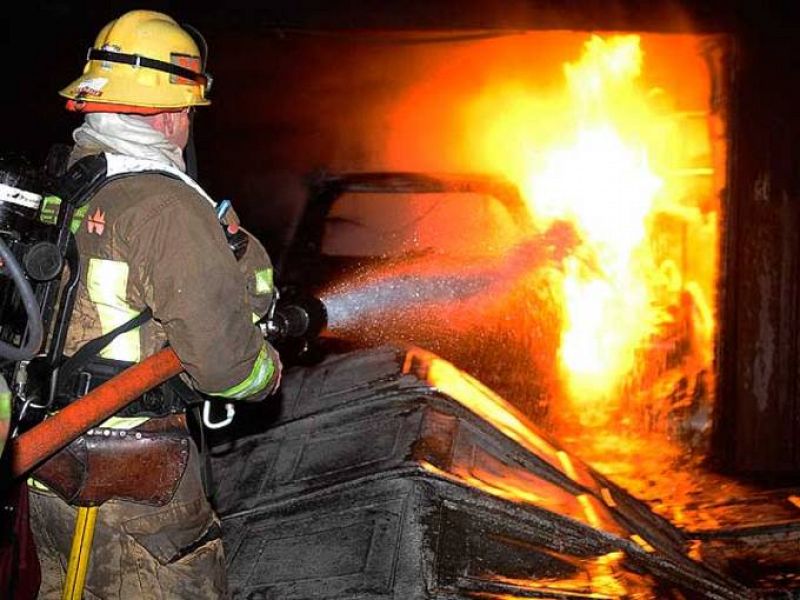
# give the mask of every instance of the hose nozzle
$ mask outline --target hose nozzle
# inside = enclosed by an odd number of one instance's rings
[[[322,301],[311,295],[290,291],[285,291],[278,298],[275,308],[267,318],[265,322],[266,335],[270,342],[279,343],[290,339],[312,341],[317,338],[327,325],[327,311]]]

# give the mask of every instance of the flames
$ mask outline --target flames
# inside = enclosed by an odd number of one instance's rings
[[[645,85],[641,79],[645,62],[639,35],[618,35],[605,38],[594,35],[585,42],[580,59],[563,64],[564,85],[559,93],[539,94],[514,84],[488,92],[473,103],[473,114],[485,127],[478,129],[475,146],[480,148],[478,162],[519,184],[536,224],[543,230],[559,219],[573,223],[581,239],[580,245],[549,278],[560,299],[563,325],[558,359],[565,390],[582,422],[599,424],[608,419],[620,405],[621,392],[640,371],[648,347],[658,346],[676,327],[691,331],[697,361],[710,361],[714,324],[709,298],[714,286],[715,247],[706,247],[704,281],[693,280],[684,251],[671,246],[664,234],[673,231],[686,242],[686,229],[709,228],[715,235],[715,214],[704,213],[685,199],[698,196],[698,177],[713,175],[712,166],[690,169],[675,166],[688,155],[680,136],[695,140],[708,135],[706,121],[679,120],[667,91]]]
[[[581,251],[592,263],[573,255],[566,261],[564,277],[562,282],[564,318],[560,359],[569,376],[570,391],[573,398],[609,398],[622,379],[634,368],[636,349],[657,329],[659,317],[654,310],[654,290],[645,267],[653,262],[647,248],[647,219],[652,210],[655,196],[663,182],[649,168],[645,152],[625,144],[614,128],[607,125],[580,131],[574,145],[552,152],[544,170],[532,177],[531,188],[537,192],[528,195],[535,211],[540,197],[552,218],[570,219],[576,224],[583,240]]]
[[[646,95],[635,85],[643,62],[638,36],[619,36],[606,41],[598,37],[591,37],[579,62],[565,65],[568,92],[567,109],[572,115],[574,130],[563,133],[568,142],[546,150],[542,168],[529,168],[524,192],[533,213],[539,220],[568,219],[575,223],[583,239],[582,253],[590,262],[574,256],[567,260],[562,282],[564,321],[560,357],[572,399],[596,407],[598,401],[609,402],[627,375],[634,369],[637,350],[657,332],[665,317],[659,309],[656,263],[649,245],[648,224],[664,182],[650,162],[645,128],[659,121],[649,114]],[[629,126],[633,119],[641,127]]]
[[[711,405],[719,235],[720,196],[725,185],[726,147],[724,114],[714,100],[720,76],[702,37],[691,35],[592,35],[564,32],[534,32],[476,43],[442,52],[438,66],[403,97],[391,117],[385,164],[398,170],[463,171],[500,175],[517,185],[529,210],[537,234],[566,221],[580,240],[557,265],[531,264],[529,281],[546,289],[558,316],[558,350],[555,359],[532,354],[528,370],[542,381],[555,381],[549,401],[558,421],[600,425],[639,412],[641,421],[666,420],[665,415],[701,396]],[[492,248],[499,228],[487,228],[483,247]],[[556,363],[553,374],[537,374],[542,363]],[[519,372],[525,365],[509,366]],[[441,235],[441,221],[434,224]]]

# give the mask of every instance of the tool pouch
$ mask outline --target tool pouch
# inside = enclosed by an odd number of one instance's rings
[[[142,429],[151,423],[146,423],[142,428],[131,430],[96,428],[89,431],[47,461],[32,474],[33,478],[42,482],[69,504],[76,506],[98,506],[109,500],[123,500],[161,507],[172,499],[186,467],[190,451],[190,438],[187,430],[151,431]]]

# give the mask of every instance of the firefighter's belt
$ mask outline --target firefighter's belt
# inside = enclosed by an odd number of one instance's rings
[[[59,375],[58,389],[53,408],[60,409],[110,380],[135,363],[95,357],[86,362],[80,370],[72,372],[66,376]],[[170,414],[184,412],[187,404],[198,401],[191,390],[176,377],[175,380],[147,391],[138,399],[116,413],[117,417],[163,417]]]
[[[184,473],[190,452],[190,440],[183,415],[174,415],[169,417],[151,420],[135,429],[127,430],[95,428],[77,439],[38,468],[32,476],[46,485],[67,503],[78,506],[98,506],[109,500],[124,500],[162,507],[171,500]]]

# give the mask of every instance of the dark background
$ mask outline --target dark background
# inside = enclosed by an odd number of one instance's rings
[[[330,91],[339,92],[351,69],[369,69],[370,53],[381,52],[381,44],[404,43],[397,40],[397,31],[420,30],[446,34],[546,29],[732,32],[754,46],[772,46],[796,34],[800,17],[796,2],[727,2],[720,0],[698,2],[622,1],[611,2],[541,1],[359,1],[323,0],[255,2],[216,2],[209,6],[187,0],[164,2],[38,1],[9,4],[4,17],[0,46],[4,81],[2,99],[3,129],[0,152],[19,151],[40,164],[52,142],[70,142],[70,131],[80,123],[80,116],[67,113],[57,92],[81,72],[86,50],[103,24],[128,10],[140,8],[164,11],[180,22],[192,24],[204,34],[210,49],[208,68],[215,78],[211,108],[198,111],[195,132],[202,184],[215,198],[230,197],[241,214],[276,251],[294,207],[303,200],[304,178],[319,170],[376,168],[369,160],[340,162],[341,149],[358,136],[350,130],[368,119]],[[396,91],[384,85],[373,103],[377,106]],[[373,37],[372,46],[357,43],[365,33]],[[308,110],[317,110],[320,119],[308,119]],[[365,92],[354,88],[354,96]]]
[[[798,2],[726,2],[721,0],[697,2],[622,1],[612,2],[431,1],[419,0],[326,1],[216,2],[210,7],[188,0],[164,2],[51,1],[15,2],[7,6],[0,43],[3,76],[2,110],[5,116],[0,151],[19,150],[40,161],[50,143],[69,140],[69,133],[80,121],[80,117],[66,113],[57,91],[81,73],[84,54],[102,25],[126,11],[141,8],[164,11],[182,23],[190,23],[204,33],[210,48],[209,69],[215,77],[212,109],[199,111],[196,133],[203,182],[215,196],[241,192],[242,177],[260,163],[252,157],[257,147],[261,156],[268,151],[271,171],[296,172],[323,167],[332,154],[323,147],[331,144],[324,129],[317,132],[320,147],[283,153],[264,143],[282,129],[303,127],[287,115],[293,107],[270,108],[270,102],[288,83],[298,89],[293,99],[300,103],[320,102],[325,84],[318,81],[320,69],[326,67],[330,78],[346,76],[356,51],[346,45],[348,34],[384,32],[388,40],[397,30],[451,31],[468,30],[573,29],[732,32],[757,39],[759,44],[772,44],[776,37],[793,36],[800,21]],[[225,151],[239,145],[235,153]]]
[[[461,31],[557,29],[728,33],[733,41],[729,67],[731,82],[731,162],[724,220],[718,409],[715,446],[720,465],[742,472],[800,474],[800,371],[798,367],[798,341],[800,333],[800,165],[798,161],[800,142],[800,2],[668,2],[646,1],[594,2],[518,2],[343,1],[217,2],[210,8],[185,0],[172,2],[36,2],[5,4],[1,39],[3,125],[0,152],[21,152],[39,164],[52,142],[67,142],[81,118],[66,113],[57,91],[81,72],[86,50],[104,23],[135,7],[159,10],[200,29],[211,47],[208,68],[215,75],[214,106],[198,113],[196,136],[201,182],[213,196],[232,198],[245,223],[252,223],[274,253],[293,211],[304,202],[305,180],[313,171],[364,166],[337,162],[338,152],[356,118],[340,119],[349,106],[326,102],[325,90],[342,81],[354,64],[369,65],[369,54],[347,38],[365,31],[389,40],[400,30]],[[330,120],[303,121],[310,105],[329,112]],[[303,139],[302,147],[283,141]]]

